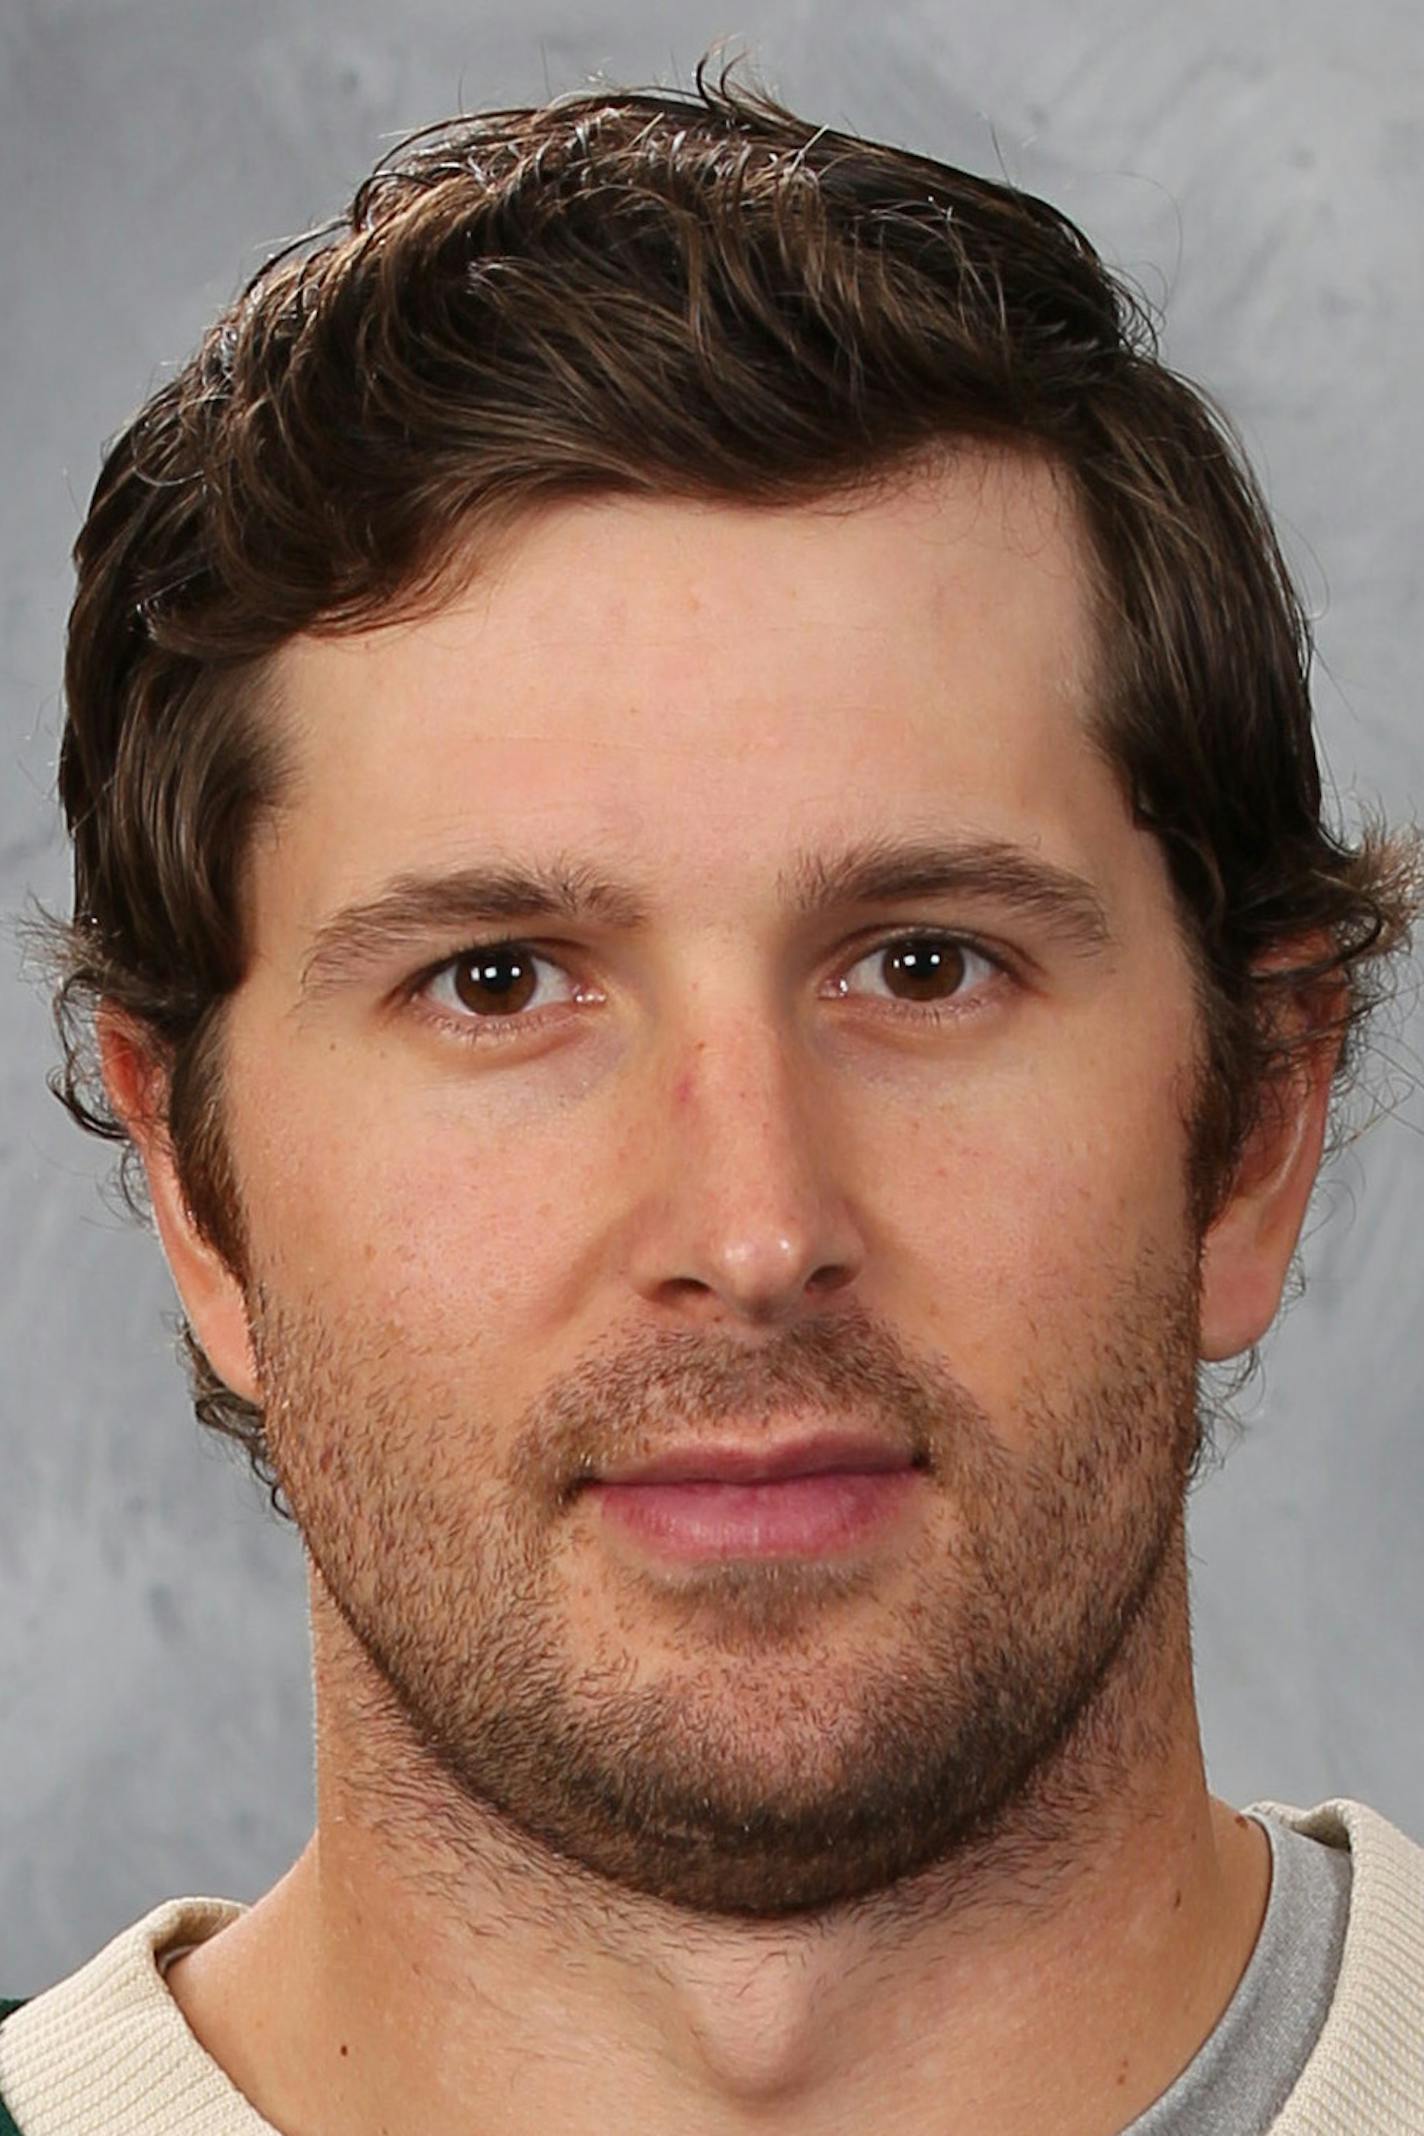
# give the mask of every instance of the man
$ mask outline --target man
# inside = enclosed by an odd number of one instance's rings
[[[1193,1694],[1183,1510],[1207,1446],[1198,1367],[1247,1354],[1274,1319],[1354,1043],[1414,912],[1414,846],[1378,833],[1352,845],[1322,825],[1302,621],[1249,473],[1078,232],[1045,204],[902,151],[829,131],[698,69],[696,97],[596,92],[436,130],[378,168],[340,224],[267,268],[112,448],[79,542],[60,786],[76,845],[76,918],[60,940],[70,1106],[137,1156],[184,1309],[199,1415],[240,1439],[309,1554],[318,1726],[318,1826],[309,1847],[260,1903],[168,1900],[0,2028],[0,2091],[24,2136],[357,2136],[600,2130],[1097,2136],[1424,2129],[1424,1850],[1362,1803],[1237,1810],[1207,1792]]]

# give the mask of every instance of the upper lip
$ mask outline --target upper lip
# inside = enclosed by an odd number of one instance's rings
[[[910,1452],[873,1436],[823,1433],[771,1444],[742,1445],[701,1443],[679,1447],[646,1461],[621,1464],[602,1471],[595,1480],[610,1483],[670,1483],[700,1481],[746,1483],[838,1470],[865,1472],[901,1469],[915,1465]]]

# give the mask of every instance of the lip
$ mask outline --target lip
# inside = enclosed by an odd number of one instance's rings
[[[916,1467],[915,1458],[903,1448],[866,1434],[822,1433],[770,1445],[698,1444],[673,1449],[646,1462],[630,1463],[609,1469],[593,1480],[614,1485],[650,1485],[700,1482],[746,1484],[838,1471],[876,1473]]]

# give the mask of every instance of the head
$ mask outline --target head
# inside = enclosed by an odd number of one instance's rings
[[[77,860],[59,1003],[71,1110],[139,1155],[185,1306],[198,1410],[284,1491],[354,1646],[441,1771],[564,1855],[678,1903],[771,1915],[870,1892],[970,1843],[1065,1750],[1179,1562],[1182,1498],[1202,1456],[1198,1364],[1248,1352],[1273,1317],[1335,1101],[1412,908],[1413,847],[1373,829],[1352,844],[1324,824],[1309,701],[1309,636],[1252,479],[1220,418],[1156,359],[1148,321],[1074,227],[1046,204],[924,158],[822,128],[698,70],[697,97],[597,92],[442,127],[386,159],[339,223],[268,266],[110,449],[79,544],[60,781]],[[595,1531],[588,1479],[691,1434],[778,1427],[791,1414],[866,1426],[914,1458],[925,1496],[894,1552],[658,1571]],[[513,876],[560,877],[557,913]],[[450,962],[496,934],[514,950]]]

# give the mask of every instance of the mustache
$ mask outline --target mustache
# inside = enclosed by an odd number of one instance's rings
[[[541,1392],[520,1417],[514,1433],[516,1481],[540,1478],[562,1498],[573,1496],[582,1482],[612,1466],[647,1462],[692,1439],[774,1437],[790,1413],[806,1428],[861,1428],[921,1466],[931,1467],[935,1448],[955,1425],[978,1436],[990,1428],[985,1412],[942,1362],[917,1360],[889,1330],[858,1306],[833,1317],[802,1321],[763,1340],[683,1328],[605,1339]]]

